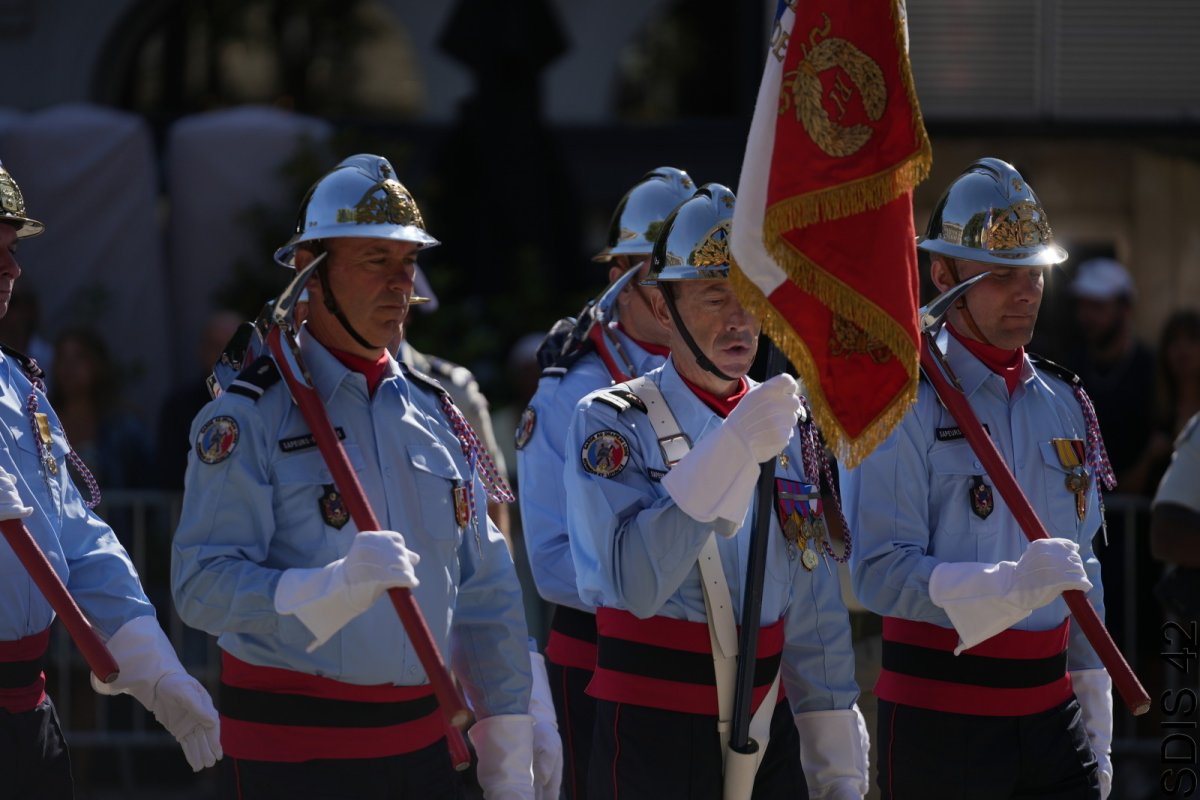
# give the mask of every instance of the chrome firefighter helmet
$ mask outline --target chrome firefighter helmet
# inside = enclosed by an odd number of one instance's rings
[[[1060,263],[1067,258],[1067,252],[1055,243],[1045,210],[1029,185],[1011,164],[996,158],[982,158],[971,164],[947,189],[932,212],[926,234],[918,240],[918,249],[948,257],[1007,266],[1047,266]]]
[[[418,207],[410,192],[396,178],[394,169],[387,159],[377,155],[359,154],[344,160],[312,186],[302,202],[294,234],[275,254],[275,260],[283,266],[293,267],[296,248],[301,243],[335,237],[361,237],[413,242],[423,249],[437,245],[439,241],[427,233]]]
[[[592,258],[596,262],[606,262],[619,255],[649,255],[666,217],[677,205],[692,196],[696,189],[694,182],[683,170],[671,167],[659,167],[647,173],[624,195],[613,214],[605,247]]]
[[[729,244],[735,200],[734,193],[726,186],[710,182],[697,190],[692,197],[679,205],[667,218],[653,249],[649,271],[642,285],[653,286],[661,282],[688,280],[728,278],[730,262]]]
[[[44,230],[43,223],[26,216],[26,209],[24,199],[18,184],[8,171],[0,163],[0,221],[15,228],[17,238],[29,238],[41,234]]]

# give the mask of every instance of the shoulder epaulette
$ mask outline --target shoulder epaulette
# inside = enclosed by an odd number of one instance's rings
[[[612,407],[620,414],[634,407],[643,413],[647,413],[647,407],[640,397],[628,389],[617,387],[596,393],[594,399]]]
[[[1029,358],[1032,365],[1038,369],[1051,374],[1073,387],[1077,386],[1082,387],[1082,380],[1079,376],[1068,369],[1039,355],[1030,353]]]
[[[267,390],[281,379],[281,375],[277,366],[272,358],[264,353],[241,371],[225,391],[234,394],[245,396],[256,402],[264,395]]]
[[[11,348],[6,345],[0,344],[0,349],[6,356],[11,358],[16,361],[28,379],[32,382],[39,385],[45,378],[45,373],[33,358]]]
[[[403,364],[403,368],[407,375],[411,378],[420,386],[432,391],[438,395],[448,395],[447,391],[444,387],[438,380],[431,376]]]

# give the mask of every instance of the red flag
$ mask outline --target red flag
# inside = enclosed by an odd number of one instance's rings
[[[915,399],[918,376],[918,282],[911,188],[928,174],[931,157],[908,62],[903,0],[786,0],[776,22],[745,155],[732,231],[733,281],[741,301],[763,321],[764,330],[799,370],[816,418],[832,448],[847,465],[854,466],[887,436]]]

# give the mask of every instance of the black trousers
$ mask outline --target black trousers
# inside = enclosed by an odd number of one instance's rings
[[[55,709],[48,697],[44,702],[31,711],[20,713],[11,713],[0,709],[0,796],[14,800],[70,800],[74,797],[70,758]]]
[[[295,763],[268,762],[226,758],[233,788],[228,796],[237,800],[463,800],[463,786],[452,766],[446,742],[442,740],[417,752],[382,758],[313,760]]]
[[[589,800],[721,800],[723,792],[723,775],[720,745],[714,716],[687,714],[597,700],[595,730],[588,782]],[[799,740],[788,702],[778,703],[771,721],[771,739],[755,779],[753,797],[757,800],[784,798],[791,800],[808,800],[808,792],[799,757]]]
[[[1083,726],[1078,701],[1074,698],[1057,707],[1037,714],[1018,717],[991,717],[937,712],[878,700],[878,780],[882,800],[1100,800],[1098,767]]]
[[[549,683],[563,745],[564,759],[561,796],[566,800],[585,800],[587,788],[588,766],[591,756],[593,732],[595,721],[595,700],[586,694],[586,688],[592,676],[592,671],[558,665],[546,660],[546,666]]]

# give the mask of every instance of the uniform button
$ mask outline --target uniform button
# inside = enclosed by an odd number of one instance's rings
[[[974,460],[974,467],[977,469],[982,469],[982,466],[980,461],[976,460],[975,462]]]
[[[409,674],[416,674],[417,672],[417,667],[412,665],[409,669]]]

